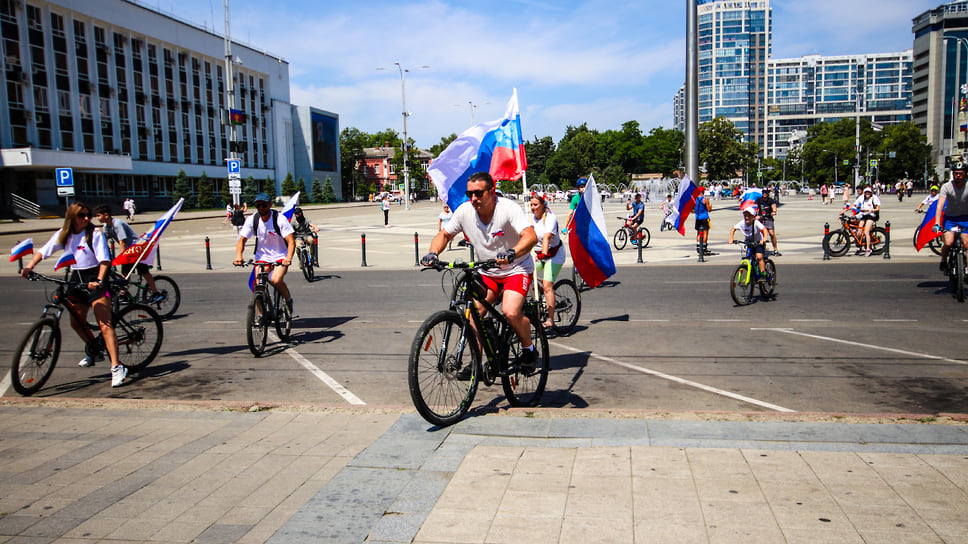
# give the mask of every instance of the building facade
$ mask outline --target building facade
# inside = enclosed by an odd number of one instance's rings
[[[927,138],[927,142],[932,146],[932,162],[938,173],[944,172],[945,159],[957,150],[957,142],[960,138],[957,117],[961,100],[967,94],[960,89],[968,79],[968,1],[962,0],[947,3],[919,15],[912,20],[912,30],[914,34],[913,57],[912,116],[915,124]]]
[[[192,182],[205,172],[217,194],[226,182],[226,160],[234,150],[242,162],[242,178],[275,179],[276,189],[287,174],[310,163],[294,153],[297,132],[305,150],[306,129],[311,138],[313,112],[290,105],[289,65],[283,58],[233,40],[230,88],[227,74],[224,37],[208,29],[127,0],[0,0],[0,45],[4,81],[0,89],[0,181],[5,197],[13,192],[44,207],[64,206],[55,195],[54,168],[73,167],[76,196],[90,202],[119,202],[128,196],[136,199],[142,209],[161,208],[170,202],[177,173],[183,170]],[[325,163],[339,191],[339,159]],[[235,126],[235,141],[231,141],[230,118]],[[9,202],[0,200],[0,209],[8,209]],[[231,117],[229,108],[242,112]],[[231,105],[228,90],[234,90]]]
[[[387,144],[381,147],[369,148],[364,148],[364,158],[362,162],[362,172],[365,182],[376,187],[377,192],[386,192],[395,194],[403,192],[399,189],[403,184],[403,173],[396,170],[393,160],[398,149]],[[408,152],[408,162],[418,161],[425,172],[428,168],[434,156],[430,152],[422,150]],[[429,176],[419,182],[411,178],[411,185],[418,194],[425,193],[429,190],[430,181]],[[356,165],[357,171],[361,169],[359,161]]]

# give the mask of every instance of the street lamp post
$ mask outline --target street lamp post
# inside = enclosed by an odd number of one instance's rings
[[[405,207],[410,211],[410,194],[408,162],[408,155],[407,118],[412,114],[407,111],[406,104],[405,84],[406,80],[406,74],[411,70],[402,68],[400,62],[393,62],[398,69],[401,79],[402,112],[403,122],[403,143],[402,147],[403,155],[404,191]],[[417,68],[429,68],[429,66],[423,65]],[[376,70],[387,70],[381,67]]]
[[[956,55],[955,99],[952,110],[952,141],[949,155],[954,155],[954,150],[957,146],[956,140],[958,139],[955,135],[959,130],[959,116],[958,112],[961,105],[961,97],[966,91],[965,87],[968,86],[968,72],[965,73],[966,81],[965,85],[961,85],[961,76],[960,71],[961,61],[959,48]],[[964,46],[968,55],[968,39],[957,36],[944,36],[942,39],[946,41],[950,39],[957,40],[959,44]]]

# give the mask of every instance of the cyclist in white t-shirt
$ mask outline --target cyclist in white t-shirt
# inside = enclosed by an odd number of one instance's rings
[[[251,237],[256,236],[256,248],[254,259],[257,263],[277,263],[272,271],[269,281],[285,299],[291,315],[293,310],[293,302],[287,285],[283,279],[292,261],[295,248],[294,231],[289,221],[281,214],[271,209],[269,196],[260,192],[255,199],[256,213],[249,217],[242,226],[237,244],[235,265],[243,265],[243,253],[246,242]],[[263,267],[259,266],[256,273],[260,273]]]

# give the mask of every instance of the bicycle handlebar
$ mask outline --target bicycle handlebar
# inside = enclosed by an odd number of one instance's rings
[[[466,269],[470,268],[475,269],[487,269],[500,267],[495,259],[490,259],[482,261],[473,261],[467,262],[459,260],[452,262],[438,260],[432,265],[423,267],[422,270],[436,270],[440,271],[446,269]]]

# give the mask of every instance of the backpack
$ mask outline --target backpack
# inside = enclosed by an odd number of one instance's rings
[[[243,212],[240,207],[233,210],[231,218],[231,224],[234,226],[242,226],[245,221],[245,217]]]
[[[258,247],[258,238],[257,236],[258,226],[256,222],[260,220],[258,211],[250,216],[252,223],[251,225],[254,233],[256,234],[255,238],[255,242],[254,251],[257,251]],[[271,217],[270,221],[272,225],[277,236],[281,237],[281,233],[277,221],[277,216],[278,212],[272,208],[271,213]]]

